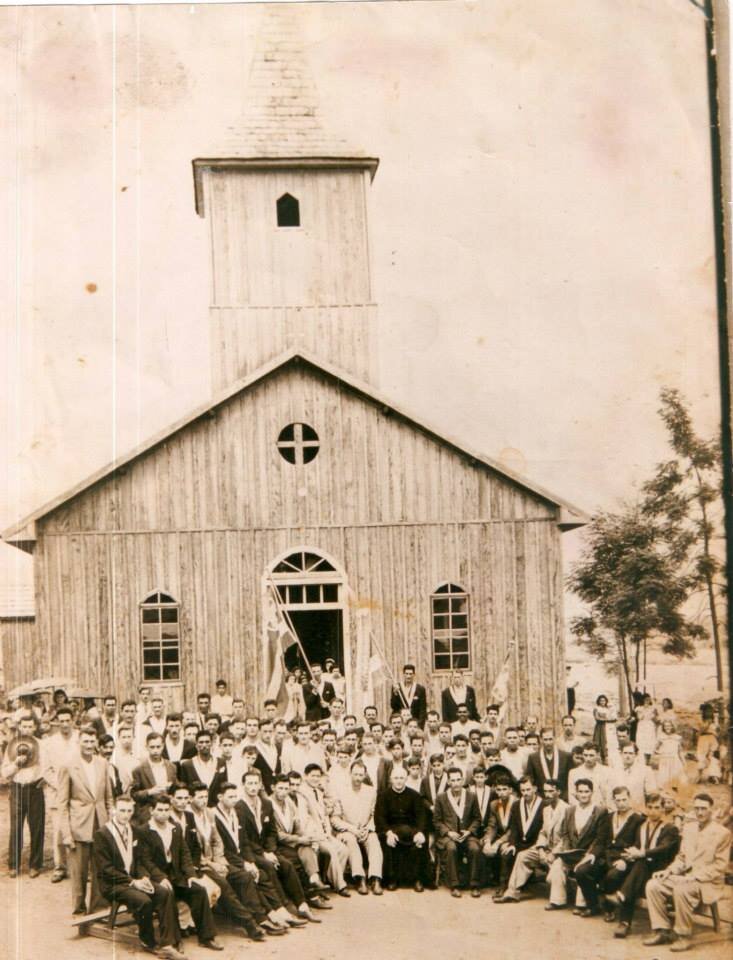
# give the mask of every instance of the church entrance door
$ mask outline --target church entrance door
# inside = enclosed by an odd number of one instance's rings
[[[344,577],[331,560],[313,549],[301,548],[288,553],[275,563],[270,574],[272,584],[277,592],[279,602],[298,637],[301,646],[292,646],[285,652],[285,665],[288,670],[306,667],[303,652],[310,664],[317,662],[324,665],[327,658],[332,658],[348,681],[350,670],[348,645],[345,641],[345,605],[346,585]]]

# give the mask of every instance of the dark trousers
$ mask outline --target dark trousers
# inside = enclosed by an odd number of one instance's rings
[[[10,786],[10,819],[8,865],[10,870],[19,870],[23,845],[24,826],[27,819],[30,835],[30,854],[29,863],[30,869],[40,870],[43,865],[43,855],[45,820],[45,801],[43,788],[34,783],[26,784],[19,784],[12,782]]]
[[[175,899],[183,900],[189,906],[198,937],[202,941],[207,941],[216,938],[216,930],[208,897],[207,890],[193,883],[192,886],[174,886]]]
[[[228,886],[245,912],[258,924],[267,917],[267,910],[259,891],[258,885],[252,876],[243,869],[230,868],[226,879]],[[226,911],[230,912],[235,922],[240,922],[234,912],[229,910],[228,901],[222,898],[220,902]],[[218,884],[221,879],[209,874]]]
[[[447,838],[440,840],[438,849],[443,877],[446,883],[451,888],[459,887],[459,873],[458,866],[461,859],[465,856],[468,863],[468,878],[470,886],[478,888],[481,884],[481,849],[479,840],[472,836],[459,844]]]
[[[427,842],[420,848],[416,847],[413,840],[414,835],[417,831],[405,825],[399,825],[391,828],[398,837],[398,844],[394,847],[388,846],[385,839],[381,837],[384,859],[384,878],[386,882],[412,884],[419,880],[425,882],[428,877],[428,859]]]
[[[576,880],[578,885],[582,892],[588,907],[594,910],[598,909],[599,893],[599,883],[605,872],[606,868],[604,863],[588,863],[578,864],[573,871],[573,875]]]
[[[137,921],[140,939],[146,947],[155,947],[156,943],[152,916],[157,915],[159,927],[159,946],[169,946],[178,944],[182,940],[178,922],[175,896],[173,891],[154,883],[154,893],[150,895],[129,886],[117,885],[105,888],[103,892],[105,897],[111,905],[116,902],[126,905]]]
[[[300,906],[305,900],[305,894],[294,867],[286,858],[278,858],[279,868],[272,864],[262,854],[255,856],[254,861],[261,874],[266,874],[270,884],[276,892],[280,901],[279,905],[291,905]]]
[[[637,900],[643,897],[646,885],[653,872],[649,865],[641,859],[631,865],[618,889],[623,898],[619,913],[620,920],[631,924]]]

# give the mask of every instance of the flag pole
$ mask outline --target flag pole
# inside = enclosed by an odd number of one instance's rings
[[[381,659],[387,673],[392,683],[393,689],[397,690],[404,705],[405,709],[409,709],[409,705],[407,703],[402,689],[397,681],[395,676],[388,661],[376,639],[374,632],[370,628],[369,633],[370,639],[373,643]]]
[[[297,632],[294,627],[286,608],[281,605],[279,595],[272,579],[268,578],[267,582],[272,594],[272,598],[275,604],[276,610],[282,617],[295,640],[308,670],[309,674],[312,674],[311,666]]]

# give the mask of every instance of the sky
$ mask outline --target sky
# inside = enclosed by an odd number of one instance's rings
[[[702,433],[717,431],[719,404],[705,49],[702,17],[689,0],[429,0],[425,2],[300,4],[295,12],[319,92],[323,125],[381,160],[369,202],[375,298],[379,304],[379,388],[397,404],[590,512],[618,504],[666,455],[665,435],[656,413],[661,386],[680,387]],[[210,397],[208,349],[209,259],[206,222],[195,215],[191,159],[209,155],[241,115],[262,7],[234,5],[0,8],[0,309],[0,530]],[[0,576],[20,576],[17,551],[2,549]],[[577,555],[582,535],[565,535],[567,563]]]

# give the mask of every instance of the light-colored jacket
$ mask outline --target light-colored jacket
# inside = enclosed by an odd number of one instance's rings
[[[543,809],[543,816],[542,827],[537,839],[537,846],[544,847],[551,851],[560,847],[561,839],[561,830],[568,804],[564,801],[558,798],[557,804],[554,808],[549,805],[545,805]]]
[[[680,850],[675,860],[669,865],[668,872],[673,875],[687,873],[700,884],[700,891],[703,904],[710,904],[717,901],[725,891],[724,880],[730,853],[731,841],[731,834],[729,830],[713,820],[701,830],[697,822],[686,824],[683,828]]]
[[[68,844],[71,840],[91,843],[95,832],[105,825],[111,813],[113,804],[113,793],[107,760],[95,755],[90,764],[94,776],[95,790],[90,785],[89,780],[81,764],[85,762],[80,757],[68,765],[59,766],[57,777],[57,796],[62,842]]]

